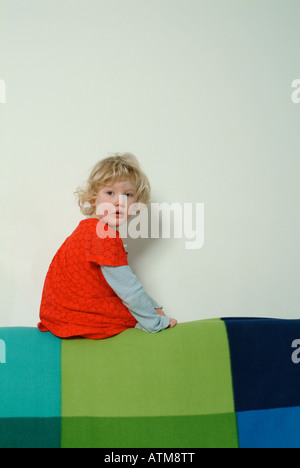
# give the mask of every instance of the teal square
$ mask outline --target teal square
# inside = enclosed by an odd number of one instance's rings
[[[0,448],[12,449],[13,448],[61,448],[61,418],[0,418]]]
[[[36,328],[0,328],[0,339],[2,346],[2,362],[0,366],[0,418],[55,418],[61,416],[61,340],[48,333],[42,333]]]

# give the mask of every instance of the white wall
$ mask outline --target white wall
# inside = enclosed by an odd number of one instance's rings
[[[62,243],[82,219],[73,192],[86,179],[92,166],[110,152],[134,152],[153,183],[153,201],[205,203],[205,246],[197,251],[185,250],[183,240],[130,241],[130,262],[148,292],[164,305],[167,313],[181,321],[227,316],[256,316],[299,318],[299,191],[300,106],[291,101],[291,82],[299,77],[300,5],[298,0],[114,0],[0,0],[0,77],[6,83],[7,103],[0,105],[1,240],[1,293],[0,326],[36,326],[44,278],[52,258]]]

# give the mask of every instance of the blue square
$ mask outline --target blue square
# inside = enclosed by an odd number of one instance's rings
[[[299,429],[300,423],[300,407],[293,408],[281,408],[265,410],[242,412],[237,414],[238,427],[240,448],[300,448],[300,433]]]
[[[285,407],[295,407],[300,406],[300,365],[293,364],[292,357],[292,342],[296,339],[300,339],[300,320],[260,319],[222,319],[225,321],[229,340],[231,358],[235,405],[236,412],[244,411]]]
[[[0,364],[0,418],[55,418],[61,416],[61,340],[48,333],[41,333],[38,329],[30,328],[0,328],[0,341],[2,345],[2,364]]]

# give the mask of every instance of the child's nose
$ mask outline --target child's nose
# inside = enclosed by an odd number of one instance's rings
[[[119,196],[116,201],[116,206],[121,206],[125,207],[127,203],[127,199],[126,195],[119,195]]]

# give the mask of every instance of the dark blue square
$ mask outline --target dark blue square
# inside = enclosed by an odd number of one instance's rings
[[[294,364],[292,360],[292,355],[295,350],[292,347],[293,340],[300,339],[300,320],[261,319],[257,318],[247,319],[240,319],[224,318],[228,335],[231,358],[233,385],[236,411],[243,411],[300,406],[300,365]]]

